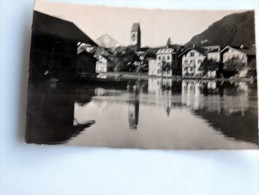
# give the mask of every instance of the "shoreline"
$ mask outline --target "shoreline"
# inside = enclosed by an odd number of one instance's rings
[[[231,82],[236,81],[253,82],[257,80],[256,78],[217,78],[199,77],[191,77],[173,76],[169,77],[161,76],[152,76],[145,74],[128,73],[122,72],[115,73],[111,72],[106,72],[108,73],[100,73],[98,74],[100,79],[112,78],[119,79],[141,79],[146,80],[151,78],[152,79],[171,79],[176,81],[187,80],[207,81],[226,81]]]

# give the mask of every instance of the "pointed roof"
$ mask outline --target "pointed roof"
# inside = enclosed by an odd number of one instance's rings
[[[73,23],[69,21],[65,20],[55,17],[36,11],[34,11],[33,15],[33,19],[32,30],[38,32],[46,34],[75,42],[82,42],[87,43],[92,45],[96,45],[97,44]]]
[[[232,49],[237,50],[249,56],[255,56],[256,54],[256,52],[254,48],[248,49],[250,48],[242,48],[234,46],[227,46],[223,49],[222,49],[221,53],[225,53],[227,51],[232,48]]]
[[[171,41],[170,36],[167,41],[167,44],[165,45],[170,46],[171,45]]]
[[[135,32],[140,30],[140,24],[138,23],[133,23],[132,27],[131,32]]]

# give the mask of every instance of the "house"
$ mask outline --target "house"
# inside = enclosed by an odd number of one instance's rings
[[[205,51],[203,49],[195,48],[189,48],[182,52],[182,53],[178,56],[182,58],[182,75],[185,76],[197,76],[201,75],[203,71],[200,70],[200,67],[202,63],[206,57]]]
[[[220,59],[221,47],[218,45],[213,46],[215,45],[211,46],[205,46],[201,48],[204,49],[206,52],[208,61],[209,60],[213,60],[215,62],[220,62],[221,58]]]
[[[85,50],[78,54],[76,64],[77,75],[81,76],[79,77],[84,77],[90,74],[96,73],[96,63],[97,59]]]
[[[172,76],[172,71],[173,53],[174,52],[173,48],[162,48],[160,49],[159,49],[156,55],[157,65],[158,65],[157,76]]]
[[[112,62],[108,57],[101,55],[97,56],[96,55],[97,60],[96,65],[96,73],[99,73],[108,72],[112,71],[114,67]]]
[[[221,56],[223,64],[224,63],[228,61],[228,60],[235,59],[244,64],[244,65],[248,65],[249,61],[250,61],[255,58],[255,49],[252,49],[244,48],[242,44],[240,47],[226,46],[221,52]]]
[[[30,57],[29,78],[31,80],[40,80],[54,77],[60,79],[70,79],[74,77],[76,69],[76,65],[75,61],[77,56],[77,43],[82,42],[96,46],[96,43],[78,28],[74,23],[58,18],[37,11],[33,11],[33,16],[32,33],[31,40],[31,53]]]

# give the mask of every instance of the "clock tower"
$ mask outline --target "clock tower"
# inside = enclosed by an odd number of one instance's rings
[[[130,42],[131,46],[133,46],[133,49],[136,51],[140,49],[141,45],[141,35],[140,24],[138,23],[133,23],[131,31],[131,35]]]

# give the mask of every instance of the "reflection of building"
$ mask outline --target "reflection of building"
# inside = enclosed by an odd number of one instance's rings
[[[206,57],[203,50],[201,49],[194,48],[190,48],[181,53],[180,55],[182,58],[182,75],[185,76],[197,76],[202,74],[202,70],[201,72],[200,69],[201,64]]]
[[[135,51],[139,50],[141,46],[141,35],[140,24],[138,23],[134,23],[132,26],[131,32],[131,36],[130,41],[131,45]]]
[[[138,125],[139,115],[139,101],[137,98],[136,100],[130,101],[129,100],[128,115],[129,127],[130,129],[134,129],[136,130]]]
[[[49,85],[43,84],[37,86],[29,85],[29,90],[27,114],[26,133],[26,143],[49,144],[58,144],[63,143],[67,141],[78,134],[86,128],[94,124],[93,120],[82,123],[75,122],[74,117],[74,106],[75,100],[80,101],[80,105],[86,103],[90,101],[93,94],[88,89],[87,93],[87,97],[82,93],[80,89],[77,89],[68,85],[64,86],[64,85],[59,86],[58,84],[56,88],[49,88]]]
[[[201,82],[191,81],[182,81],[182,104],[188,106],[186,107],[190,107],[195,110],[200,108],[203,107],[203,100],[201,96],[201,92],[202,84]]]

